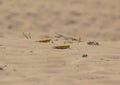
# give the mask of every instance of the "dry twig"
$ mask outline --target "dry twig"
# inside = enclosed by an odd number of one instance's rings
[[[58,35],[54,37],[58,38],[62,38],[66,40],[70,40],[74,41],[81,42],[81,38],[77,39],[76,38],[70,37],[65,36],[58,33],[55,33]]]

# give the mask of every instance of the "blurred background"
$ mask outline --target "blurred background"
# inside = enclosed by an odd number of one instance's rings
[[[56,33],[62,34],[67,36],[80,37],[84,40],[97,40],[112,41],[116,41],[120,40],[120,0],[0,0],[0,37],[13,37],[22,38],[22,32],[30,32],[32,37],[34,38],[38,38],[42,36],[55,36]]]

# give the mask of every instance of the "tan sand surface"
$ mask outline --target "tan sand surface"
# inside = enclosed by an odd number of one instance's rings
[[[120,85],[120,9],[119,0],[59,0],[0,0],[0,85]],[[70,48],[66,49],[56,49],[53,47],[59,45],[70,45]],[[41,39],[50,39],[53,41],[46,43],[34,42]],[[22,32],[27,33],[31,33],[31,39],[26,39]],[[99,45],[88,45],[88,41],[95,41],[99,43]],[[80,42],[73,40],[66,40],[66,37],[71,39],[71,37],[76,39],[81,38]],[[63,35],[62,38],[57,38],[58,36],[57,34]]]

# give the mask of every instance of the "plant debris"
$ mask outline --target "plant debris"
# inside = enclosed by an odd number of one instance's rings
[[[2,66],[4,67],[0,67],[0,70],[4,70],[5,67],[7,67],[7,65]]]
[[[81,38],[77,39],[72,37],[69,37],[56,33],[58,35],[54,37],[58,38],[62,38],[66,40],[70,40],[74,41],[81,42]]]
[[[84,57],[84,58],[89,56],[87,54],[83,54],[82,57]]]
[[[28,33],[24,32],[22,33],[25,38],[27,39],[31,39],[31,33]]]
[[[55,49],[66,49],[70,48],[70,45],[62,45],[58,46],[54,46]]]
[[[42,39],[35,42],[46,43],[51,41],[51,39],[50,39]]]
[[[89,45],[101,45],[97,42],[95,41],[91,41],[86,43]]]

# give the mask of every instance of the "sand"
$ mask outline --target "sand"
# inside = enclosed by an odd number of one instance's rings
[[[96,0],[28,0],[0,0],[0,33],[0,85],[119,85],[120,83],[120,29],[119,25],[120,19],[120,14],[119,10],[120,8],[119,4],[120,0],[104,0],[100,1]],[[56,49],[53,47],[59,45],[70,45],[70,48],[66,49]],[[50,39],[51,41],[46,43],[34,42],[42,39]],[[22,32],[26,33],[31,33],[31,39],[26,39]],[[81,38],[81,41],[70,40],[63,39],[66,37],[68,38],[71,37],[77,39]],[[99,43],[99,45],[87,45],[91,41],[95,41]],[[57,34],[65,36],[61,38],[56,38]]]

